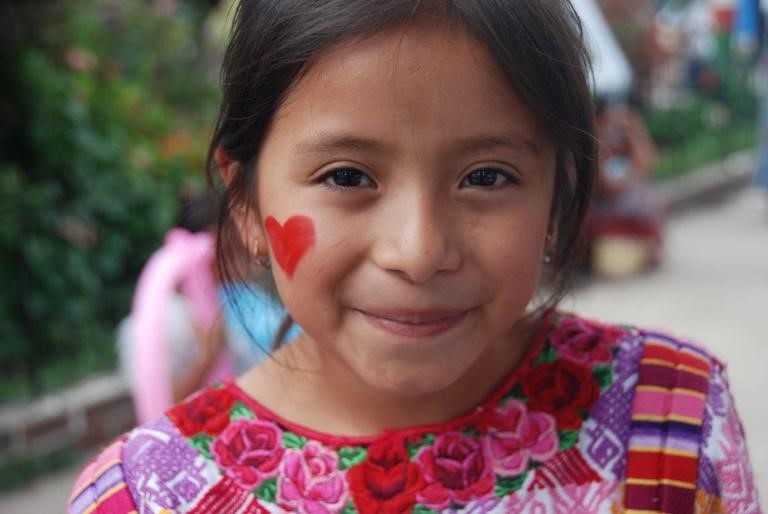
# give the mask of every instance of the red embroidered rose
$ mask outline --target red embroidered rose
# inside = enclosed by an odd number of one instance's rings
[[[588,365],[598,362],[610,362],[612,357],[611,350],[623,334],[621,329],[610,326],[601,326],[576,317],[568,317],[559,322],[552,336],[551,343],[561,357]]]
[[[171,408],[166,414],[185,436],[190,437],[202,432],[212,436],[218,435],[230,421],[230,410],[237,398],[225,388],[208,388],[187,400]]]
[[[465,505],[473,500],[479,500],[492,496],[495,483],[489,460],[486,456],[478,440],[456,432],[451,432],[437,436],[433,444],[420,450],[417,458],[427,485],[417,495],[417,500],[428,507],[439,511],[454,503]]]
[[[225,474],[247,489],[253,488],[261,481],[275,476],[284,451],[282,447],[282,433],[275,423],[254,419],[243,419],[230,424],[213,442],[211,446],[211,452],[218,465],[225,470]]]
[[[419,466],[410,461],[404,442],[401,438],[392,437],[377,442],[369,446],[367,460],[349,469],[347,475],[356,508],[360,514],[403,514],[411,512],[416,502],[416,494],[424,485]]]
[[[590,369],[573,362],[561,359],[554,362],[540,365],[529,370],[522,378],[522,386],[524,394],[529,398],[528,407],[529,411],[538,411],[551,414],[556,420],[559,429],[579,429],[582,424],[582,412],[588,412],[597,400],[599,393],[599,388],[592,376]]]

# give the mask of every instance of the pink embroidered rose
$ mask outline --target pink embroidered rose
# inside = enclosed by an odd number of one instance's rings
[[[417,497],[419,502],[435,510],[444,509],[454,503],[465,505],[472,500],[477,500],[492,496],[495,482],[490,464],[479,441],[457,432],[450,432],[438,436],[432,445],[422,448],[417,455],[417,461],[421,467],[426,484]]]
[[[277,500],[281,507],[289,512],[305,514],[331,514],[341,512],[345,507],[349,494],[343,472],[338,469],[338,458],[336,453],[325,448],[314,440],[305,445],[302,450],[290,449],[286,451],[280,470],[278,481]]]
[[[556,422],[551,415],[538,412],[528,412],[526,406],[518,400],[511,400],[502,407],[496,409],[489,423],[487,436],[483,437],[483,444],[492,461],[493,472],[500,476],[517,476],[526,470],[531,459],[541,462],[551,459],[557,452],[559,448],[559,442],[556,430]]]
[[[210,449],[215,460],[225,473],[239,484],[248,489],[255,487],[261,481],[275,476],[284,451],[281,445],[282,439],[282,434],[279,428],[274,423],[253,419],[243,419],[230,424],[214,441]]]
[[[622,330],[615,327],[597,325],[576,317],[568,317],[559,322],[552,336],[552,344],[560,356],[580,363],[589,365],[600,362],[610,362],[612,357],[611,350],[623,334]]]

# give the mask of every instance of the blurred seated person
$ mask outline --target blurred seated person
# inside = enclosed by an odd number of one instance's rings
[[[179,401],[205,385],[234,376],[251,367],[267,354],[285,316],[284,310],[266,285],[231,283],[223,283],[216,270],[214,255],[215,207],[207,194],[184,200],[179,223],[167,233],[163,244],[150,258],[142,271],[136,290],[131,314],[116,329],[120,369],[132,388],[138,420],[155,418],[167,407]],[[300,329],[295,328],[287,334],[286,339],[294,338]]]
[[[646,130],[640,116],[626,103],[598,101],[597,110],[597,131],[599,139],[599,166],[600,170],[598,188],[589,223],[590,268],[596,274],[613,277],[626,276],[649,269],[658,263],[662,249],[665,209],[663,201],[650,184],[650,177],[656,158],[655,147]]]

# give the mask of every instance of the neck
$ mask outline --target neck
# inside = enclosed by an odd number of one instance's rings
[[[444,389],[425,395],[406,396],[372,388],[347,367],[335,360],[322,358],[318,347],[309,339],[296,341],[276,353],[275,357],[243,377],[240,381],[241,387],[263,405],[286,420],[324,433],[355,437],[376,435],[388,429],[399,429],[445,422],[467,413],[480,404],[507,378],[512,370],[520,363],[534,339],[539,324],[525,319],[515,325],[509,333],[502,337],[456,382]]]

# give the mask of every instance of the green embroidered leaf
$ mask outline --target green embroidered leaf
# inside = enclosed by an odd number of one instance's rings
[[[463,430],[462,429],[462,433],[467,436],[473,438],[479,437],[480,435],[480,431],[475,428],[468,428]]]
[[[346,470],[365,460],[367,456],[367,451],[361,447],[343,447],[338,449],[339,461],[339,468],[342,470]]]
[[[206,434],[198,434],[189,439],[190,445],[197,450],[204,456],[210,459],[211,457],[210,446],[214,438]]]
[[[601,365],[595,367],[592,372],[593,377],[602,390],[606,388],[613,382],[613,371],[611,367],[606,365]]]
[[[341,514],[358,514],[357,510],[351,501],[349,501],[346,505],[344,509],[342,510]]]
[[[432,434],[427,434],[422,437],[421,441],[417,442],[409,441],[407,443],[407,447],[410,459],[413,460],[416,456],[421,448],[431,445],[435,441],[435,436]]]
[[[536,366],[547,363],[555,362],[558,357],[556,350],[550,345],[546,345],[542,350],[538,356],[533,360],[532,365]]]
[[[522,388],[522,384],[518,382],[514,386],[503,398],[501,402],[502,406],[510,400],[515,399],[525,401],[527,401],[527,397],[524,393]]]
[[[438,514],[436,511],[432,510],[421,504],[416,504],[413,509],[412,513],[415,514]]]
[[[275,477],[264,481],[259,484],[254,491],[254,495],[258,498],[270,503],[274,503],[276,497],[277,485],[277,478]]]
[[[230,420],[235,421],[242,419],[255,419],[256,417],[254,413],[242,402],[238,400],[233,406],[230,412]]]
[[[302,449],[308,442],[307,438],[291,432],[284,432],[283,437],[283,446],[286,448],[298,449]]]
[[[578,440],[580,432],[579,430],[559,430],[560,446],[560,452],[571,448],[575,445]]]
[[[514,477],[498,477],[495,490],[495,496],[500,498],[507,496],[511,493],[520,490],[522,487],[529,472],[525,472]]]

